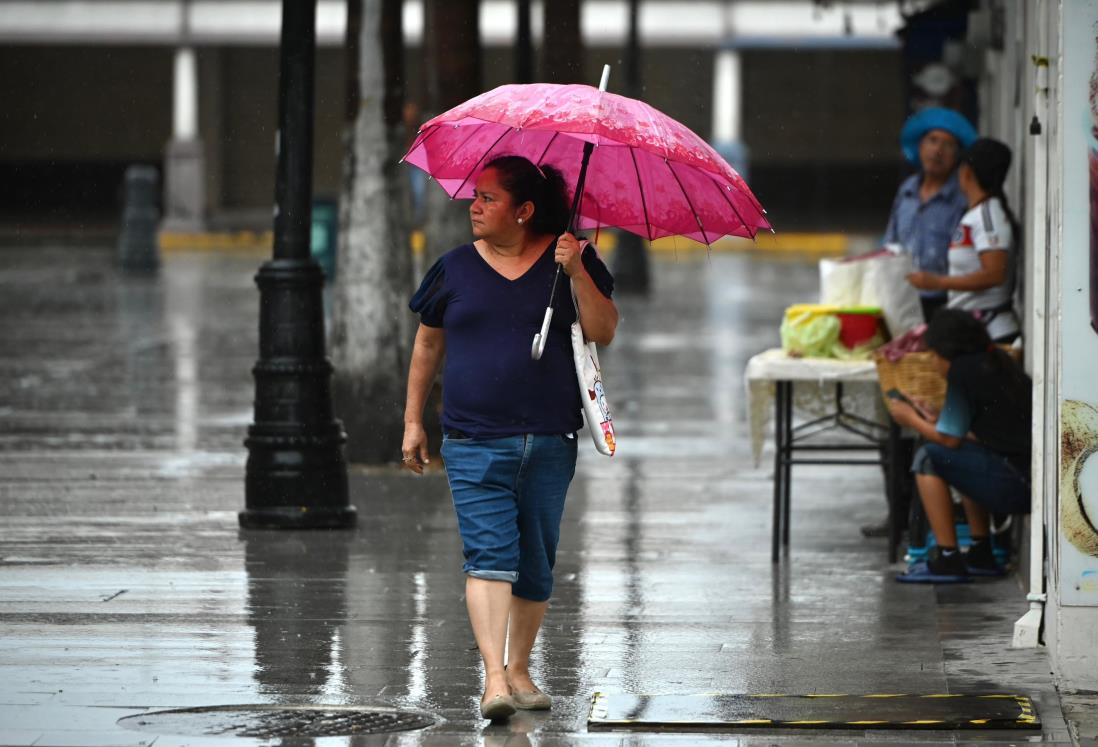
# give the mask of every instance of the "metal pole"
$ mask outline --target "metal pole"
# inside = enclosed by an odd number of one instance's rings
[[[313,92],[315,41],[315,3],[311,0],[283,0],[280,51],[279,113],[274,232],[274,259],[264,264],[255,278],[260,291],[260,357],[253,370],[256,382],[255,415],[245,443],[249,451],[245,481],[246,508],[238,515],[242,528],[343,528],[355,525],[355,509],[349,505],[346,466],[342,449],[346,438],[341,423],[333,417],[330,388],[332,367],[325,355],[322,291],[325,276],[310,255]]]
[[[593,143],[587,141],[583,147],[580,169],[570,209],[568,228],[569,233],[575,234],[590,158],[595,147]],[[553,315],[553,302],[560,275],[562,274],[561,266],[557,264],[548,304],[540,331],[536,333],[532,343],[531,356],[535,360],[540,360],[544,350],[550,325]],[[603,92],[607,91],[610,69],[609,64],[604,64],[598,91]]]
[[[615,281],[615,290],[624,294],[647,295],[650,287],[650,275],[648,251],[643,239],[635,234],[624,230],[618,232],[618,244],[614,253],[612,271]],[[639,10],[640,0],[630,0],[628,7],[628,34],[624,57],[626,95],[633,98],[639,98],[641,94],[640,54],[639,35]]]

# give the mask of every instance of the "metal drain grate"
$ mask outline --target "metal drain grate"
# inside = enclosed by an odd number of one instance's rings
[[[152,712],[119,719],[119,725],[134,730],[193,736],[234,736],[258,738],[345,736],[351,735],[391,733],[425,728],[436,723],[432,717],[423,714],[386,708],[341,707],[245,706],[224,706],[218,707]]]

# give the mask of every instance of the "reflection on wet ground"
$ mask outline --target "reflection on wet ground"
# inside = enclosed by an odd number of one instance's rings
[[[487,726],[477,718],[478,658],[464,612],[458,537],[442,473],[416,478],[388,468],[352,468],[351,491],[361,519],[354,532],[240,532],[235,513],[243,507],[243,432],[250,421],[258,296],[252,281],[259,258],[171,255],[156,278],[121,277],[108,250],[44,249],[0,251],[0,507],[0,744],[202,744],[203,739],[122,729],[116,720],[147,710],[237,704],[391,705],[441,716],[436,728],[389,738],[344,738],[323,744],[552,745],[693,744],[707,740],[753,744],[996,741],[1016,743],[1031,737],[996,733],[752,732],[701,735],[587,733],[586,720],[593,692],[637,694],[1022,691],[1035,697],[1047,742],[1069,742],[1043,652],[1008,650],[1012,623],[1026,608],[1016,579],[956,588],[905,587],[892,583],[883,540],[863,541],[856,528],[883,513],[879,469],[803,468],[794,475],[793,552],[781,565],[769,563],[770,471],[751,462],[741,374],[749,356],[776,343],[781,310],[816,293],[815,265],[731,255],[660,257],[652,299],[621,299],[622,325],[603,361],[620,438],[619,454],[611,462],[585,449],[570,497],[557,567],[557,589],[533,663],[534,678],[557,699],[548,714],[520,713],[506,726]]]

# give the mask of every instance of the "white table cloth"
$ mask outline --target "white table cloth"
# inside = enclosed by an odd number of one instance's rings
[[[770,349],[756,355],[749,360],[745,372],[752,450],[756,465],[760,460],[767,428],[774,410],[775,381],[793,381],[793,406],[796,413],[812,418],[822,417],[836,410],[836,384],[843,384],[842,406],[847,413],[885,424],[889,422],[880,393],[876,365],[871,361],[846,361],[831,359],[791,357],[780,349]]]

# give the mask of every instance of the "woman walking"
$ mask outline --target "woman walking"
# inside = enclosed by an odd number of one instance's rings
[[[506,719],[518,708],[545,710],[552,702],[530,679],[529,658],[552,592],[555,555],[566,493],[575,470],[578,431],[582,426],[580,394],[573,365],[569,330],[577,315],[569,291],[562,286],[555,295],[553,321],[541,360],[531,359],[531,340],[540,327],[558,264],[574,288],[585,337],[605,346],[613,339],[619,315],[611,299],[613,279],[595,251],[566,232],[569,215],[565,185],[558,170],[515,156],[502,156],[489,161],[477,180],[470,215],[474,241],[447,252],[428,270],[409,307],[421,316],[409,371],[402,450],[404,467],[420,473],[429,456],[422,415],[427,394],[445,354],[443,375],[442,454],[462,537],[468,613],[486,673],[480,713],[487,719]]]

